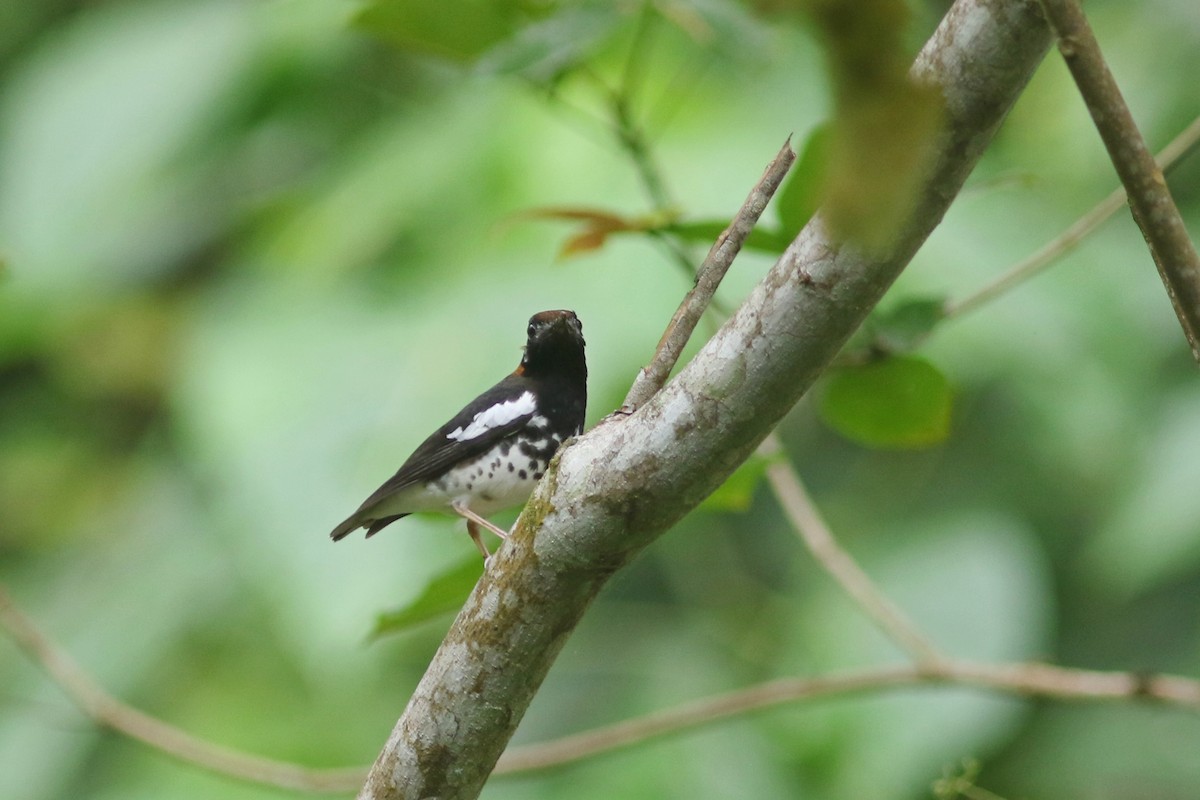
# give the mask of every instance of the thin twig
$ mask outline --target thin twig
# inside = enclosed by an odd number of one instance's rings
[[[923,685],[955,685],[1029,697],[1044,697],[1067,701],[1112,701],[1151,700],[1200,713],[1200,681],[1174,676],[1140,676],[1129,673],[1077,670],[1039,663],[984,664],[962,661],[947,661],[935,667],[912,665],[840,672],[812,678],[786,678],[687,703],[630,720],[545,743],[510,749],[500,760],[493,774],[508,774],[551,768],[667,735],[672,735],[741,715],[804,700]]]
[[[815,559],[869,618],[890,638],[920,665],[929,666],[941,662],[943,657],[922,631],[881,591],[847,551],[843,549],[821,517],[794,468],[785,458],[777,434],[773,433],[759,446],[759,453],[771,460],[766,471],[767,480],[791,525]]]
[[[633,105],[639,85],[643,83],[646,72],[643,61],[651,55],[652,39],[657,27],[657,15],[653,2],[644,2],[637,21],[633,39],[629,49],[618,89],[610,93],[610,106],[617,139],[622,149],[631,156],[650,201],[660,211],[675,206],[658,165],[650,158],[649,145],[644,131],[634,118]]]
[[[952,660],[924,670],[930,681],[983,688],[1031,697],[1043,697],[1060,700],[1148,700],[1200,713],[1200,681],[1190,677],[1129,672],[1106,672],[1062,667],[1038,662],[994,664]]]
[[[781,679],[686,703],[629,720],[543,743],[510,749],[499,762],[494,774],[515,774],[562,765],[659,737],[676,734],[741,715],[806,700],[923,685],[959,685],[1030,697],[1046,697],[1065,701],[1150,700],[1200,713],[1200,682],[1187,677],[1079,670],[1038,663],[985,664],[943,659],[934,664],[871,668],[812,677]],[[274,787],[318,793],[352,792],[360,786],[367,767],[320,770],[261,758],[201,740],[120,702],[106,692],[18,610],[0,586],[0,625],[92,720],[183,761],[226,776]]]
[[[651,58],[654,44],[653,38],[657,32],[657,12],[653,0],[643,0],[634,30],[633,37],[628,49],[620,81],[620,87],[616,96],[626,108],[632,103],[640,86],[644,84],[647,73],[645,62]],[[657,196],[655,202],[662,204]]]
[[[1127,204],[1128,199],[1123,185],[1119,187],[1060,234],[1037,251],[973,293],[956,301],[948,301],[943,308],[944,316],[948,318],[969,312],[989,302],[1043,270],[1075,247],[1115,213]],[[1157,154],[1157,163],[1164,173],[1169,172],[1200,144],[1200,116]]]
[[[631,106],[633,87],[631,83],[635,50],[631,50],[630,60],[627,64],[627,79],[619,90],[611,89],[600,76],[588,69],[582,69],[581,74],[588,78],[604,97],[609,111],[609,118],[598,122],[610,135],[622,152],[628,155],[651,204],[657,212],[668,212],[675,208],[658,164],[653,160],[644,131],[635,121]],[[662,248],[673,263],[689,278],[694,278],[694,261],[685,244],[659,230],[649,230],[649,236]],[[649,27],[649,3],[639,26],[638,38],[646,34]]]
[[[913,666],[899,666],[840,673],[813,678],[782,679],[711,697],[697,700],[621,722],[544,743],[511,748],[499,761],[493,774],[498,775],[545,769],[636,744],[661,736],[676,734],[743,714],[796,701],[911,684],[919,673]]]
[[[639,372],[623,404],[623,411],[630,412],[641,406],[663,386],[696,326],[745,240],[795,160],[789,138],[769,165],[730,225],[715,242],[696,274],[696,283],[687,294],[669,323],[650,363]]]
[[[1170,297],[1195,359],[1200,363],[1200,257],[1192,243],[1161,171],[1155,163],[1107,65],[1085,16],[1076,0],[1040,0],[1047,17],[1059,40],[1059,49],[1075,81],[1128,195],[1134,218],[1142,232]]]
[[[115,730],[184,762],[198,766],[218,774],[261,784],[314,793],[341,793],[354,791],[362,785],[368,768],[314,769],[244,753],[201,739],[123,703],[106,692],[75,662],[43,634],[14,604],[5,589],[0,586],[0,623],[9,635],[31,658],[42,666],[52,679],[86,715],[98,724]]]

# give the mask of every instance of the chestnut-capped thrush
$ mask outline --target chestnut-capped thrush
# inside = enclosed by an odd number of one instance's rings
[[[523,358],[512,373],[471,402],[425,440],[390,479],[378,488],[354,513],[331,532],[331,539],[338,541],[357,528],[366,528],[368,537],[408,514],[424,511],[448,511],[465,517],[469,534],[486,560],[490,555],[478,532],[481,525],[505,539],[507,532],[485,519],[486,515],[526,502],[561,442],[582,432],[586,406],[586,367],[581,323],[572,310],[548,310],[536,314],[529,320]]]

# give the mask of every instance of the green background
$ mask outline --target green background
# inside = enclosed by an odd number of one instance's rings
[[[110,692],[205,739],[313,767],[365,764],[373,760],[451,618],[368,642],[377,615],[415,599],[428,582],[475,553],[458,520],[411,517],[370,541],[329,542],[327,535],[439,423],[517,364],[526,318],[544,308],[574,308],[584,323],[591,372],[589,426],[619,404],[690,281],[647,235],[613,235],[598,251],[556,259],[571,227],[527,214],[533,208],[594,207],[633,217],[652,211],[629,155],[613,139],[610,97],[635,63],[628,102],[684,220],[729,219],[789,132],[801,143],[831,112],[829,81],[813,30],[792,18],[718,0],[639,8],[605,4],[405,4],[357,18],[360,6],[327,0],[103,2],[4,0],[0,6],[0,577],[18,603]],[[824,383],[781,428],[790,456],[841,539],[888,592],[951,654],[983,660],[1039,658],[1089,668],[1200,673],[1200,385],[1183,337],[1137,230],[1124,212],[1050,271],[975,312],[942,324],[919,352],[944,374],[954,394],[947,439],[915,449],[867,448],[831,431],[817,414]],[[923,798],[943,771],[977,758],[980,785],[1005,797],[1200,797],[1200,717],[1157,707],[1030,702],[938,687],[782,707],[537,776],[492,779],[485,798]],[[743,487],[691,515],[612,582],[567,646],[518,732],[517,743],[541,741],[764,680],[902,660],[809,559],[765,487]],[[1060,59],[1051,53],[965,190],[888,299],[965,295],[1043,244],[1115,187],[1116,179]],[[18,800],[291,796],[202,772],[90,724],[12,643],[0,643],[0,797]],[[1200,12],[1190,0],[1091,1],[1086,8],[1150,146],[1161,147],[1200,110]],[[718,296],[732,308],[772,262],[768,253],[745,252]],[[1200,229],[1200,160],[1175,171],[1171,182],[1193,235]],[[945,8],[915,4],[907,40],[914,53]]]

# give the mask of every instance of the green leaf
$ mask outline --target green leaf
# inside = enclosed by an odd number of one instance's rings
[[[462,0],[451,7],[437,0],[374,0],[363,7],[354,18],[354,25],[407,50],[415,50],[461,61],[470,61],[513,33],[521,21],[520,4],[512,1],[476,0]]]
[[[480,577],[483,565],[478,556],[473,556],[432,579],[421,594],[406,606],[379,614],[369,638],[373,640],[385,635],[401,631],[460,608]]]
[[[949,433],[952,403],[952,391],[948,381],[938,368],[924,358],[907,355],[890,357],[860,366],[840,368],[833,373],[821,400],[820,413],[825,423],[847,438],[866,446],[882,449],[912,449],[932,446],[945,440]]]
[[[699,508],[706,511],[741,512],[747,511],[752,503],[754,490],[762,479],[769,465],[779,457],[769,457],[753,454],[729,476],[723,484],[701,502]]]
[[[873,313],[867,321],[873,344],[879,349],[889,353],[908,352],[918,347],[944,318],[945,297],[921,297],[907,299],[887,309]]]
[[[793,167],[785,183],[775,200],[775,209],[781,228],[780,235],[789,243],[807,223],[820,205],[828,177],[828,165],[830,154],[831,124],[825,121],[812,130],[807,138],[796,163]]]

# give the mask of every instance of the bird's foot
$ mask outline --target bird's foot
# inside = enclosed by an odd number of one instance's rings
[[[503,529],[476,513],[464,505],[460,504],[455,504],[451,506],[453,511],[463,517],[468,521],[468,528],[470,531],[471,523],[481,525],[495,534],[502,539],[508,539],[509,532]]]

